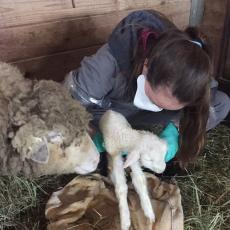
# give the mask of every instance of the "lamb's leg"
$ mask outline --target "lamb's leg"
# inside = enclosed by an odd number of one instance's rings
[[[122,158],[120,154],[117,154],[117,155],[109,157],[109,163],[111,167],[111,169],[110,176],[115,188],[115,192],[119,203],[120,219],[121,223],[121,229],[124,230],[128,230],[130,226],[130,214],[127,199],[128,187],[126,183],[125,173],[124,171]]]
[[[132,180],[133,186],[134,184],[135,189],[139,196],[141,205],[145,215],[148,218],[152,221],[154,222],[155,221],[155,217],[153,209],[151,203],[150,198],[148,194],[147,183],[146,178],[139,164],[139,162],[134,162],[130,167],[132,171],[131,174]]]

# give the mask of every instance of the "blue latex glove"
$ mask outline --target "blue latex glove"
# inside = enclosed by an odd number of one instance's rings
[[[166,140],[168,148],[167,151],[165,158],[165,162],[167,162],[174,158],[178,150],[179,146],[179,133],[175,125],[171,122],[169,123],[164,129],[160,135],[161,138],[165,140]]]
[[[103,137],[101,133],[100,132],[96,132],[96,133],[93,137],[92,139],[94,143],[97,148],[98,152],[101,153],[106,151],[105,149]]]

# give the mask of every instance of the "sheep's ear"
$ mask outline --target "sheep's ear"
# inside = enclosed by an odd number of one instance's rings
[[[39,143],[39,146],[37,146],[33,149],[32,150],[31,154],[30,159],[37,163],[47,164],[49,159],[49,153],[47,143],[43,138],[43,141]]]
[[[139,152],[135,151],[133,151],[129,153],[126,160],[124,164],[124,168],[127,168],[128,167],[139,160],[140,156]]]

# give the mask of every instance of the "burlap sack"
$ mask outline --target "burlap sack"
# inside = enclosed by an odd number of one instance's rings
[[[53,193],[47,204],[45,213],[49,223],[47,228],[50,230],[62,230],[66,229],[77,230],[120,230],[120,225],[118,203],[114,191],[113,185],[109,179],[96,174],[89,176],[79,176],[75,178],[64,187],[63,189]],[[183,230],[183,214],[181,202],[181,197],[179,188],[175,185],[162,182],[155,176],[145,172],[148,182],[149,192],[156,217],[156,222],[153,224],[145,217],[140,205],[139,198],[130,182],[129,185],[128,201],[131,215],[131,219],[132,225],[130,230]]]

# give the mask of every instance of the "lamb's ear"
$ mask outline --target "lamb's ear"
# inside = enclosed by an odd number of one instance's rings
[[[139,160],[140,156],[140,153],[136,151],[133,151],[129,153],[124,164],[124,168],[127,168],[128,167]]]
[[[36,144],[36,145],[32,147],[31,153],[30,155],[30,159],[37,163],[47,164],[49,159],[49,152],[47,144],[47,142],[44,137],[41,142],[37,143]]]

